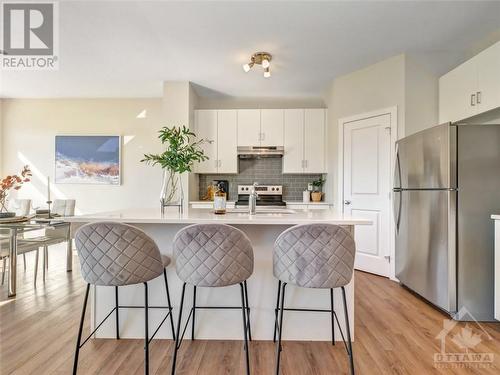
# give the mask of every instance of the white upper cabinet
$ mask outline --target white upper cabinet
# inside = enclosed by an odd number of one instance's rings
[[[284,136],[283,130],[284,124],[284,109],[263,109],[261,112],[260,146],[283,146]]]
[[[238,173],[237,143],[237,110],[219,110],[218,113],[218,169],[218,173]]]
[[[205,154],[209,159],[200,163],[195,163],[195,172],[200,173],[212,173],[217,172],[217,111],[213,110],[197,110],[195,113],[195,132],[198,139],[204,139],[206,142],[201,146]]]
[[[439,79],[439,112],[440,124],[449,121],[454,122],[475,115],[475,107],[473,101],[476,88],[476,65],[475,61],[468,61]]]
[[[195,168],[195,172],[200,173],[238,173],[237,156],[237,110],[195,110],[195,132],[198,139],[205,139],[206,143],[202,144],[202,147],[209,160],[196,164]]]
[[[479,114],[500,107],[500,42],[497,43],[443,76],[439,80],[439,117],[440,123],[459,121]]]
[[[325,168],[326,164],[325,161],[326,121],[326,111],[323,109],[305,109],[304,119],[304,173],[326,173]]]
[[[304,163],[304,109],[284,109],[284,145],[283,168],[283,173],[293,174],[296,173],[303,173]]]
[[[233,174],[238,173],[238,165],[237,146],[284,146],[283,173],[290,174],[313,174],[326,173],[325,151],[326,133],[326,109],[292,109],[244,110],[195,110],[195,132],[198,138],[207,140],[202,147],[209,160],[195,164],[195,172],[209,174]]]
[[[477,72],[478,76],[477,85],[478,92],[476,93],[476,97],[478,113],[484,112],[495,108],[500,107],[500,41],[497,44],[483,51],[476,57],[477,61]]]
[[[283,173],[292,174],[303,173],[307,174],[314,173],[326,173],[325,153],[326,131],[326,109],[291,109],[284,112],[284,144]]]
[[[250,109],[245,109],[241,110],[237,110],[237,121],[238,125],[237,146],[256,146],[260,145],[261,131],[261,114],[260,110]]]

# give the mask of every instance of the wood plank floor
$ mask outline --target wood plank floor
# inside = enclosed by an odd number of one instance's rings
[[[434,368],[434,353],[440,352],[440,341],[435,338],[443,327],[445,316],[395,283],[383,278],[356,271],[355,309],[356,325],[356,340],[354,344],[355,363],[357,374],[500,374],[500,324],[482,324],[485,329],[481,337],[483,341],[469,351],[477,353],[492,353],[494,360],[488,368]],[[32,285],[34,256],[28,255],[28,270],[23,272],[20,258],[19,286],[18,297],[8,300],[6,284],[0,288],[0,374],[71,374],[73,353],[84,289],[78,270],[66,274],[64,266],[65,256],[63,247],[51,249],[50,272],[45,283],[40,282],[35,290]],[[93,340],[82,349],[79,374],[143,374],[143,344],[141,340]],[[241,342],[185,341],[180,352],[178,374],[244,374],[244,359]],[[334,346],[326,342],[284,342],[282,374],[348,374],[348,364],[345,351],[341,343]],[[272,374],[274,363],[274,345],[269,342],[252,342],[250,347],[252,374]],[[169,374],[173,342],[156,340],[151,345],[151,374]],[[464,351],[452,339],[467,324],[459,323],[446,342],[446,350],[453,353]],[[492,340],[485,339],[488,334]]]

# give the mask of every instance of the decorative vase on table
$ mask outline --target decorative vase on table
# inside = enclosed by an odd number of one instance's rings
[[[8,192],[0,191],[0,219],[8,218],[16,216],[14,212],[9,212],[7,206],[8,206],[7,193]]]
[[[196,140],[196,135],[188,128],[184,126],[180,127],[172,126],[174,127],[163,127],[159,132],[159,138],[162,144],[166,146],[165,150],[159,154],[145,154],[141,161],[153,165],[159,165],[163,170],[163,176],[160,200],[162,215],[166,207],[171,206],[177,206],[181,214],[183,210],[183,198],[182,173],[191,172],[194,163],[208,160],[201,146],[206,141],[202,140]]]
[[[183,201],[184,198],[183,193],[182,179],[180,174],[172,170],[164,169],[163,171],[162,186],[161,190],[160,199],[162,210],[164,213],[165,208],[171,206],[179,207],[179,209],[182,213]]]

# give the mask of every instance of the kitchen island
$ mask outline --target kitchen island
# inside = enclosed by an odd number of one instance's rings
[[[281,232],[294,225],[309,223],[328,223],[340,225],[354,233],[354,226],[372,224],[369,220],[346,216],[331,210],[295,210],[277,209],[259,210],[255,216],[239,210],[229,211],[224,215],[216,215],[205,209],[190,209],[181,214],[173,210],[162,215],[159,209],[130,209],[111,212],[69,217],[64,220],[71,223],[73,232],[80,226],[86,223],[100,221],[111,221],[130,224],[139,227],[154,239],[163,254],[172,255],[172,241],[176,233],[184,226],[197,223],[222,223],[232,225],[244,231],[251,240],[254,251],[254,272],[248,282],[253,340],[272,340],[274,323],[277,283],[272,271],[272,251],[274,242]],[[201,339],[242,340],[241,314],[239,310],[197,310],[195,337]],[[284,340],[331,340],[329,313],[285,312],[284,318]],[[287,307],[328,309],[330,304],[329,291],[320,289],[302,289],[291,285],[287,290]],[[240,306],[240,290],[238,286],[219,288],[197,288],[197,306]],[[91,303],[91,327],[103,319],[114,306],[114,289],[109,287],[98,287],[92,290]],[[125,338],[143,338],[144,314],[141,309],[120,309],[120,337]],[[174,261],[167,271],[175,319],[177,318],[182,283],[176,275]],[[120,287],[120,305],[143,305],[143,286]],[[149,306],[166,306],[166,297],[162,277],[149,282]],[[115,320],[110,318],[101,326],[96,338],[115,338]],[[351,327],[354,327],[354,290],[352,281],[346,288]],[[334,304],[341,326],[345,326],[340,290],[335,290]],[[150,327],[156,327],[166,313],[163,309],[149,309]],[[164,324],[158,333],[156,338],[171,338],[168,324]],[[192,288],[187,287],[185,311],[191,308]],[[336,331],[336,339],[340,341],[340,333]]]

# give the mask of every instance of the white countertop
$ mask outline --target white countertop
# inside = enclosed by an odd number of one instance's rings
[[[370,220],[348,216],[337,212],[331,209],[323,210],[292,210],[294,213],[259,213],[255,215],[250,215],[247,213],[231,213],[229,212],[224,215],[216,215],[211,210],[203,209],[188,209],[185,213],[181,214],[172,210],[161,216],[160,209],[127,209],[115,211],[68,217],[63,218],[65,222],[84,223],[98,221],[112,221],[124,223],[161,224],[174,224],[217,223],[251,225],[257,225],[261,224],[272,225],[292,225],[308,223],[328,223],[340,225],[369,225],[373,223]]]
[[[285,201],[285,203],[293,205],[333,205],[333,203],[323,201],[317,202],[309,201],[311,202],[295,201]],[[189,201],[190,204],[213,204],[213,201],[207,200],[200,200],[196,201]],[[227,203],[232,204],[236,203],[235,202],[234,200],[228,200]]]
[[[494,214],[496,215],[491,215],[491,218],[495,220],[500,220],[500,214]]]

